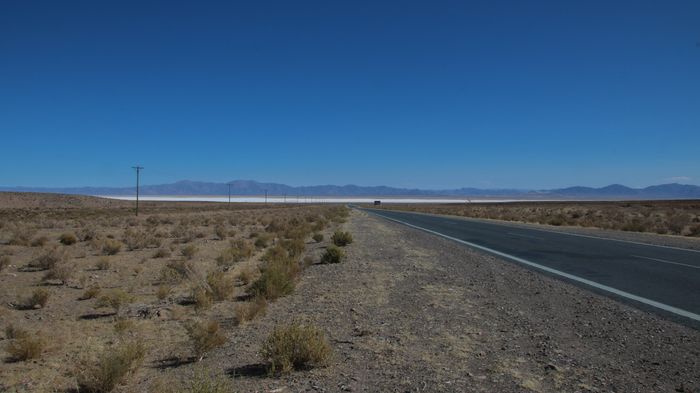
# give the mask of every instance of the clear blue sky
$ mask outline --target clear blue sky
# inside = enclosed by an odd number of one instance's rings
[[[299,185],[348,184],[441,188],[465,186],[534,188],[621,183],[635,187],[676,181],[700,185],[700,1],[684,1],[314,1],[187,2],[183,1],[5,1],[0,3],[0,185],[47,186],[132,185],[134,163],[144,165],[143,183],[156,184],[185,179],[212,181],[251,179]]]

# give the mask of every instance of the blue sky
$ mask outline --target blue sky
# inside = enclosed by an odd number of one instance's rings
[[[324,184],[353,184],[432,188],[462,187],[545,188],[578,185],[600,186],[617,182],[636,187],[669,182],[700,183],[700,1],[480,1],[314,1],[189,2],[181,1],[16,1],[0,2],[0,185],[43,186],[132,185],[134,163],[144,165],[143,183],[156,184],[185,179],[212,181],[251,179],[299,185]]]

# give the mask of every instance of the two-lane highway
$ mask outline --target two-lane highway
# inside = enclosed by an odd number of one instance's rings
[[[363,209],[368,212],[396,222],[438,235],[570,281],[589,288],[680,317],[692,320],[694,324],[700,322],[700,251],[653,245],[575,234],[534,229],[516,225],[389,210]]]

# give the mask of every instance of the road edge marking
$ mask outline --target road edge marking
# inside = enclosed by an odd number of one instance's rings
[[[451,240],[510,260],[539,269],[540,270],[572,280],[625,298],[681,316],[700,322],[700,315],[672,306],[633,294],[568,273],[552,268],[512,255],[447,235],[402,221],[381,215],[382,214],[371,212],[374,214],[388,220]]]

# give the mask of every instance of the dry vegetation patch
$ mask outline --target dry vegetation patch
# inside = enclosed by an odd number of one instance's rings
[[[347,216],[347,209],[333,206],[283,206],[245,205],[144,203],[142,213],[135,218],[130,204],[101,205],[90,198],[88,206],[74,205],[64,208],[0,208],[0,295],[0,327],[5,328],[7,359],[14,359],[0,367],[0,387],[12,389],[24,383],[23,375],[28,375],[41,385],[64,391],[77,387],[83,392],[133,391],[144,380],[151,380],[164,371],[181,378],[176,368],[160,370],[156,366],[180,351],[186,341],[197,360],[215,351],[238,326],[255,323],[268,311],[268,302],[292,293],[308,260],[308,245],[322,250],[324,240]],[[184,384],[178,391],[199,392],[216,391],[218,384]],[[31,331],[15,328],[24,325],[31,320]],[[45,349],[49,330],[52,344],[50,351]],[[39,357],[41,362],[22,361]]]

